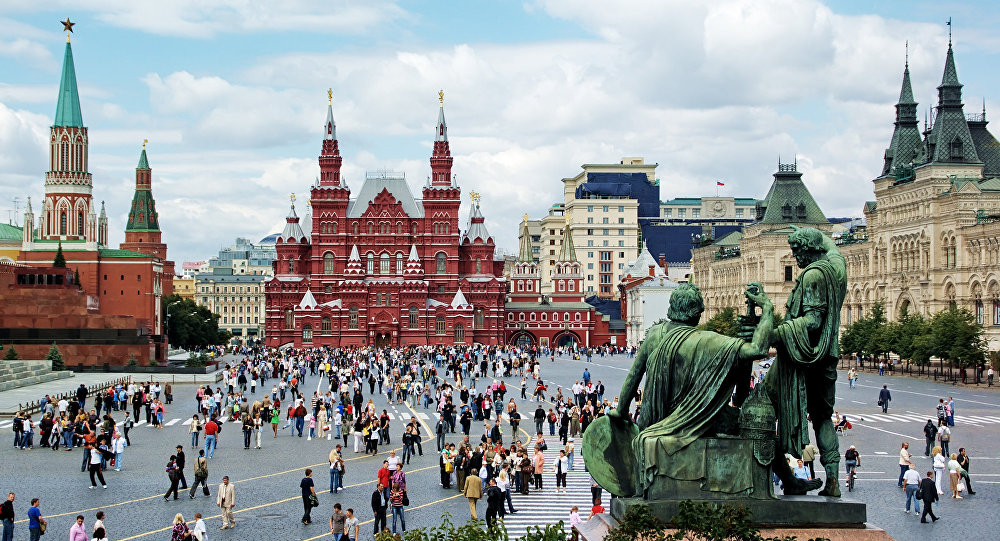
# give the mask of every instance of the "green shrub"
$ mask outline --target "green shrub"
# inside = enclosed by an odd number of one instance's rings
[[[60,371],[65,369],[65,364],[62,356],[58,348],[54,342],[45,358],[51,362],[51,369],[54,371]]]
[[[13,345],[11,345],[5,354],[3,358],[5,360],[19,360],[20,356]]]

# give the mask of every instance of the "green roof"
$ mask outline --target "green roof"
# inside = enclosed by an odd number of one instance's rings
[[[149,170],[150,168],[148,164],[146,152],[144,147],[143,147],[139,160],[137,167],[137,169],[142,170]]]
[[[661,204],[668,205],[701,205],[701,198],[675,198],[665,202],[661,202]]]
[[[774,180],[768,193],[762,204],[765,210],[761,223],[768,224],[825,224],[829,222],[802,181],[802,173],[797,171],[797,166],[789,164],[779,164],[779,171],[774,174]]]
[[[23,229],[13,225],[0,223],[0,241],[22,241]]]
[[[725,235],[714,242],[715,245],[724,246],[738,246],[740,242],[744,235],[741,231],[734,231]]]
[[[155,203],[151,191],[147,189],[137,189],[134,194],[127,224],[125,230],[135,232],[160,231],[158,224],[158,214],[155,208]]]
[[[67,41],[65,49],[62,73],[55,117],[53,126],[78,127],[83,127],[82,115],[73,59],[71,44]]]
[[[733,202],[737,205],[756,205],[757,200],[753,198],[735,198]]]
[[[124,257],[147,258],[152,256],[129,250],[119,249],[100,249],[99,252],[100,256],[105,257]]]

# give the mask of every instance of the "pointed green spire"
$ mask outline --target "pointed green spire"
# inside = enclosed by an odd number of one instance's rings
[[[577,261],[576,253],[571,230],[569,222],[567,220],[563,233],[563,240],[560,252],[559,261],[569,261],[573,262]]]
[[[53,126],[78,127],[83,127],[82,115],[71,46],[67,40],[65,51],[57,107]]]
[[[138,163],[138,164],[136,169],[141,170],[150,170],[148,163],[147,156],[145,148],[145,144],[144,143]]]
[[[903,80],[900,94],[898,104],[903,105],[916,104],[913,95],[910,79],[910,74],[907,61],[907,63],[904,69]]]
[[[957,71],[955,64],[953,49],[951,43],[949,43],[946,59],[946,62],[941,83],[938,88],[955,86],[960,87],[963,86],[958,82]]]

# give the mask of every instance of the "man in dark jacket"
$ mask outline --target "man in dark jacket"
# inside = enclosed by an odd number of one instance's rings
[[[879,391],[878,405],[881,406],[883,413],[886,413],[891,399],[891,393],[887,390],[887,385],[883,385],[883,388]]]
[[[937,488],[934,482],[934,471],[928,471],[926,478],[922,480],[919,486],[918,493],[919,497],[924,501],[924,509],[921,515],[920,523],[926,523],[926,516],[929,514],[933,521],[937,521],[939,517],[935,516],[932,510],[932,504],[938,501],[938,495]]]
[[[969,495],[975,495],[976,493],[972,489],[969,474],[970,460],[964,447],[959,449],[958,463],[962,468],[961,476],[966,485]]]
[[[76,394],[77,400],[79,404],[81,409],[85,409],[86,399],[88,395],[88,391],[85,385],[81,383],[77,390]]]
[[[15,515],[13,504],[15,497],[15,492],[10,492],[7,498],[0,506],[0,519],[2,519],[3,527],[3,540],[6,541],[13,539],[13,534]]]
[[[487,501],[486,518],[487,527],[492,528],[496,522],[497,515],[503,510],[504,498],[504,493],[497,487],[495,478],[491,478],[485,496]]]
[[[373,536],[378,534],[382,530],[386,529],[386,503],[383,497],[383,486],[380,481],[371,496],[371,507],[373,512],[374,524]]]
[[[932,420],[928,419],[927,423],[923,428],[926,443],[925,450],[925,456],[930,456],[931,449],[934,447],[938,430]]]

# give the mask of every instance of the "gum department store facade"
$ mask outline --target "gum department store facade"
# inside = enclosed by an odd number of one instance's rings
[[[876,301],[884,301],[888,319],[895,320],[904,309],[930,315],[952,304],[969,309],[985,327],[989,351],[1000,351],[1000,143],[987,129],[986,111],[966,115],[952,47],[950,43],[931,123],[920,130],[907,65],[904,72],[893,132],[880,174],[873,181],[875,200],[864,203],[863,211],[868,226],[843,234],[837,240],[848,267],[848,290],[840,320],[845,325],[864,316]],[[703,287],[707,303],[706,319],[726,306],[743,307],[742,288],[747,281],[760,278],[777,306],[783,305],[799,271],[786,244],[791,224],[818,227],[829,233],[833,228],[823,217],[802,184],[804,194],[781,198],[780,218],[768,221],[762,214],[779,215],[770,199],[782,176],[795,170],[783,165],[754,225],[694,251],[694,281]]]

